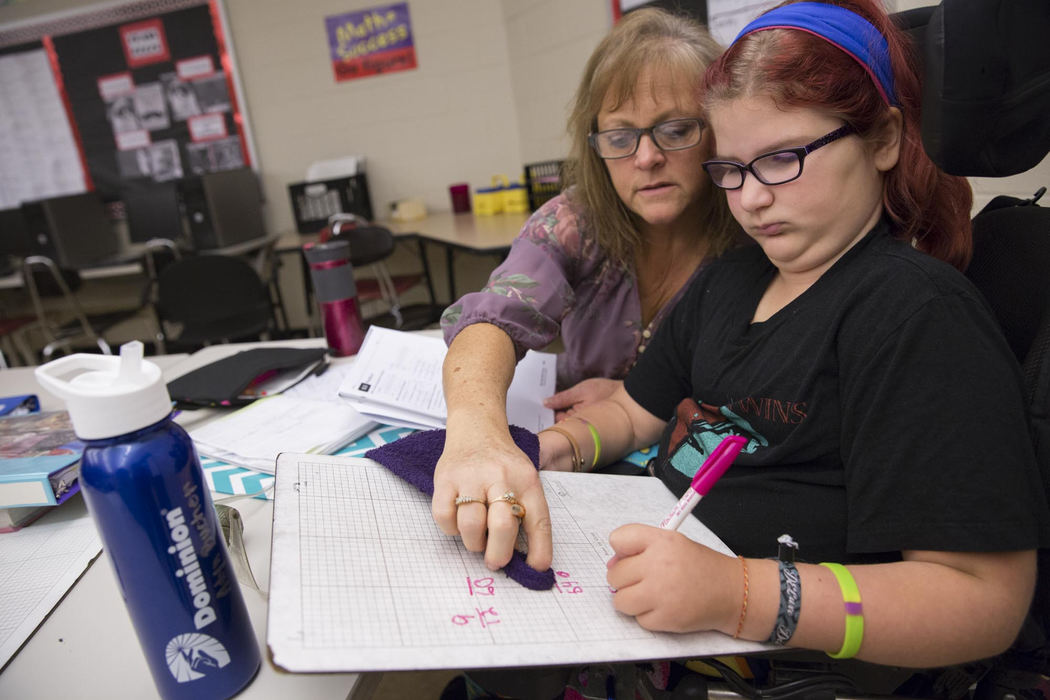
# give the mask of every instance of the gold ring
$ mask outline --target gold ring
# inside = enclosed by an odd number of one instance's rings
[[[472,503],[479,503],[487,505],[483,499],[471,496],[459,496],[455,498],[454,504],[457,508],[462,505]]]
[[[513,491],[507,491],[502,496],[488,504],[488,506],[501,501],[508,503],[511,507],[512,515],[520,519],[524,519],[526,512],[525,506],[518,502]]]

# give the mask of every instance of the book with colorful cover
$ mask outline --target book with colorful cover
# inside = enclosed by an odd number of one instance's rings
[[[0,508],[59,505],[79,489],[79,465],[84,446],[75,436],[67,411],[52,411],[0,418]]]

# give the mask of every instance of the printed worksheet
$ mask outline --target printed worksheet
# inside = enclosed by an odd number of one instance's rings
[[[447,413],[442,384],[442,366],[448,349],[442,338],[380,327],[372,325],[369,329],[355,360],[340,385],[338,393],[358,411],[383,423],[421,429],[444,428]],[[512,383],[508,390],[507,413],[509,422],[535,432],[552,425],[554,421],[553,411],[543,406],[542,400],[554,393],[556,381],[556,354],[529,351],[516,367]]]
[[[432,521],[429,498],[370,459],[283,454],[277,460],[267,640],[274,663],[285,670],[303,672],[351,672],[566,664],[684,657],[753,651],[768,648],[761,644],[739,641],[715,632],[685,634],[651,633],[614,609],[604,572],[611,552],[607,535],[619,525],[631,522],[659,523],[677,501],[657,479],[647,477],[541,472],[551,513],[555,551],[555,587],[547,591],[530,591],[501,573],[487,570],[480,554],[467,552],[457,538],[444,535]],[[681,527],[681,533],[727,554],[724,544],[693,517]]]

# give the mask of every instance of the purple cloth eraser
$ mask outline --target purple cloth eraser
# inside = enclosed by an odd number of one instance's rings
[[[391,443],[367,451],[364,456],[381,464],[393,473],[425,494],[432,495],[434,490],[433,479],[436,464],[444,449],[445,429],[439,429],[413,433]],[[547,590],[553,587],[555,578],[552,568],[542,572],[527,565],[524,553],[515,550],[510,561],[503,569],[508,576],[527,588],[534,590]],[[535,467],[539,469],[539,439],[534,433],[518,426],[510,426],[510,433],[515,443],[530,459]]]

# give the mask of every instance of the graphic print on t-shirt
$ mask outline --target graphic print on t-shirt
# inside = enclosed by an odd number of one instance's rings
[[[662,445],[659,453],[668,455],[669,463],[673,468],[691,479],[702,464],[723,439],[730,435],[738,435],[748,438],[748,442],[741,452],[752,453],[760,446],[768,446],[768,441],[756,432],[748,422],[725,407],[720,408],[709,404],[700,404],[688,397],[677,406],[673,426],[666,446]]]

